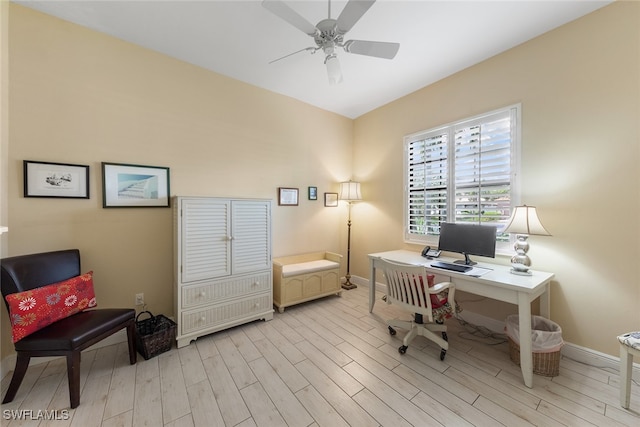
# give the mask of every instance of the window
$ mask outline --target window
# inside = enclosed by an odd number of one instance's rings
[[[520,106],[517,105],[405,137],[405,241],[415,243],[436,243],[441,222],[459,222],[498,225],[498,250],[510,241],[510,236],[501,232],[510,216],[512,208],[517,202],[514,197],[517,192],[515,179],[518,175],[519,123]]]

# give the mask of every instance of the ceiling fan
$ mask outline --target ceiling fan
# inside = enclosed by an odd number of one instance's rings
[[[316,47],[308,47],[289,54],[270,62],[275,62],[300,52],[307,51],[314,53],[321,49],[325,55],[324,62],[326,66],[330,85],[342,82],[342,74],[337,55],[336,48],[341,47],[345,52],[381,58],[390,59],[394,58],[400,47],[399,43],[373,41],[355,40],[344,41],[345,34],[354,26],[373,4],[376,0],[349,0],[337,20],[331,18],[331,0],[328,0],[328,18],[322,20],[314,26],[284,2],[280,0],[263,0],[262,6],[280,18],[312,37],[316,43]]]

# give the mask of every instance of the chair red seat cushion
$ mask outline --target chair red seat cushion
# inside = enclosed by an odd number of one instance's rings
[[[135,309],[106,309],[90,310],[81,312],[57,321],[25,337],[14,344],[17,351],[49,351],[62,350],[67,351],[72,350],[107,333],[112,333],[114,328],[122,328],[123,324],[129,320],[135,320]]]

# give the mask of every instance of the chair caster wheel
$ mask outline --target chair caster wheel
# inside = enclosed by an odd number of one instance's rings
[[[442,338],[446,341],[448,341],[448,337],[446,332],[442,332]]]
[[[443,361],[446,355],[446,351],[447,352],[445,349],[441,349],[440,356],[440,360]]]
[[[396,336],[396,330],[390,326],[388,326],[388,328],[390,335],[394,336],[395,334]]]
[[[398,350],[400,354],[405,354],[408,347],[404,345],[402,346],[400,346]]]

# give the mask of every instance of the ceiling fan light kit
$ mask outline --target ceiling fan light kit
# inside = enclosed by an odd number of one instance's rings
[[[345,52],[362,55],[387,59],[393,59],[399,50],[399,43],[358,40],[349,40],[344,43],[344,35],[353,27],[375,2],[375,0],[349,0],[337,20],[331,18],[331,0],[328,1],[328,18],[321,20],[315,27],[284,2],[280,0],[263,0],[262,5],[269,11],[313,38],[317,46],[304,48],[270,62],[275,62],[303,51],[315,52],[322,49],[325,55],[324,63],[327,69],[329,84],[337,84],[343,81],[340,65],[335,48],[340,46]]]
[[[332,85],[341,83],[343,79],[340,64],[335,53],[326,56],[325,61],[329,82]]]

